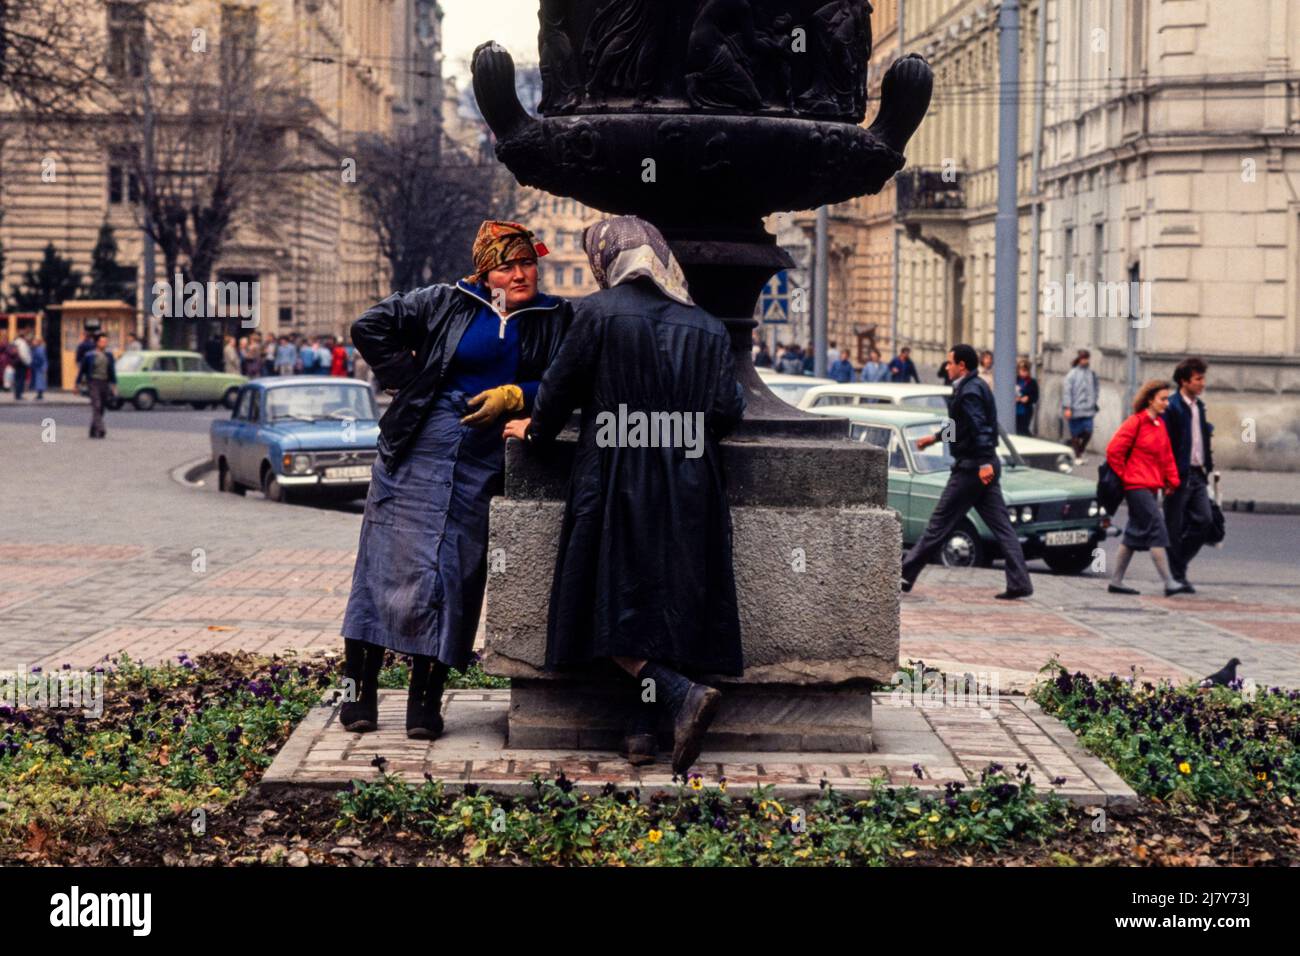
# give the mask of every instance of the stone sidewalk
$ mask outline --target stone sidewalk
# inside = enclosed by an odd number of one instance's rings
[[[924,791],[942,790],[949,781],[971,786],[990,763],[1000,763],[1013,775],[1017,764],[1026,764],[1035,785],[1080,805],[1118,806],[1136,803],[1136,795],[1111,769],[1081,749],[1068,729],[1023,698],[1001,697],[982,706],[912,707],[884,693],[874,695],[875,751],[869,754],[705,752],[694,768],[710,786],[724,778],[732,792],[746,793],[755,786],[770,785],[780,800],[817,795],[822,779],[848,797],[868,796],[874,779],[893,787],[913,785]],[[611,782],[620,788],[641,787],[643,797],[675,786],[666,755],[648,767],[634,768],[613,752],[513,750],[504,746],[509,691],[453,690],[444,695],[445,734],[435,742],[407,740],[404,729],[405,691],[381,691],[379,731],[356,735],[341,728],[334,705],[316,706],[300,724],[258,786],[265,792],[301,787],[337,789],[354,780],[375,780],[383,771],[415,784],[428,775],[456,790],[472,783],[504,794],[530,791],[534,774],[550,780],[562,771],[579,789],[594,791]]]
[[[138,660],[161,662],[214,650],[243,649],[265,653],[339,651],[338,631],[349,588],[354,552],[349,548],[213,548],[197,572],[192,550],[131,545],[13,544],[0,544],[0,666],[86,667],[123,652]],[[1053,656],[1069,669],[1100,675],[1136,673],[1144,679],[1186,680],[1212,673],[1233,655],[1242,659],[1241,673],[1263,684],[1300,688],[1300,589],[1266,585],[1203,586],[1201,594],[1171,598],[1146,595],[1136,599],[1107,594],[1102,578],[1034,574],[1036,593],[1030,600],[1008,603],[992,598],[1003,582],[999,570],[950,570],[932,566],[902,603],[901,661],[920,660],[948,671],[977,673],[1007,690],[1024,690]]]

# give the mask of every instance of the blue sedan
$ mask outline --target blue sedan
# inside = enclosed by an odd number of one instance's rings
[[[378,416],[373,393],[367,384],[349,379],[299,376],[255,379],[241,388],[231,418],[214,420],[210,429],[210,443],[221,490],[241,495],[249,488],[260,489],[269,500],[282,502],[297,497],[357,498],[366,493],[377,452]]]

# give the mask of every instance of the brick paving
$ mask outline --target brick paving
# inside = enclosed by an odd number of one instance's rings
[[[869,754],[704,752],[694,769],[712,785],[724,776],[733,792],[770,784],[780,799],[816,795],[823,779],[847,796],[866,796],[876,780],[893,787],[913,785],[924,791],[941,790],[949,781],[971,785],[990,762],[1002,763],[1012,774],[1017,764],[1027,764],[1035,785],[1081,805],[1122,805],[1136,802],[1135,793],[1100,761],[1082,751],[1068,730],[1023,698],[1002,697],[990,707],[911,707],[880,693],[874,697],[875,752]],[[408,740],[404,733],[405,691],[385,691],[380,694],[380,730],[362,735],[342,729],[334,705],[318,706],[304,719],[259,784],[266,791],[296,787],[339,788],[354,780],[374,780],[382,771],[418,784],[427,773],[455,790],[471,783],[507,793],[528,791],[534,773],[548,779],[563,771],[579,789],[595,790],[611,782],[620,787],[641,787],[643,799],[655,790],[674,787],[666,756],[650,766],[634,768],[611,752],[515,750],[505,744],[509,691],[465,691],[449,691],[444,698],[445,735],[433,742]]]

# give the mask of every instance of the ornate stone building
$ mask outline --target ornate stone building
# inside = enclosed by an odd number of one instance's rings
[[[408,50],[395,54],[395,34],[403,8],[417,25],[422,0],[268,0],[255,6],[195,2],[195,22],[204,24],[214,45],[233,23],[256,31],[258,48],[289,65],[296,96],[311,119],[285,126],[280,133],[289,160],[271,188],[278,205],[274,217],[254,211],[228,239],[217,262],[213,280],[258,282],[261,330],[338,334],[382,293],[383,268],[372,233],[362,219],[359,202],[342,172],[350,141],[357,133],[389,131],[396,115],[408,115],[439,88],[412,85]],[[84,274],[101,221],[115,226],[119,263],[136,266],[142,284],[142,237],[135,203],[140,187],[111,148],[104,147],[104,114],[89,113],[52,137],[24,129],[9,104],[0,103],[0,241],[5,251],[4,289],[8,290],[49,241]],[[110,64],[134,68],[133,52],[143,48],[144,19],[132,14],[131,2],[86,5],[86,16],[100,19]],[[424,64],[436,64],[438,34],[426,34],[415,43]],[[153,298],[141,287],[136,301],[146,306]],[[156,278],[166,279],[160,255]]]

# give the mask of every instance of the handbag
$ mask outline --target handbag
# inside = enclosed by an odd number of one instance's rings
[[[1209,501],[1212,521],[1204,532],[1204,540],[1206,544],[1216,545],[1222,542],[1226,536],[1226,525],[1224,515],[1220,506],[1218,487],[1219,476],[1216,471],[1214,478],[1214,494],[1209,497]]]
[[[1098,468],[1098,481],[1096,491],[1096,496],[1099,504],[1109,515],[1114,516],[1125,499],[1125,490],[1122,481],[1109,465],[1108,461],[1103,459]],[[1130,458],[1137,439],[1136,433],[1133,442],[1125,457],[1126,462]]]

